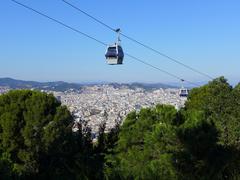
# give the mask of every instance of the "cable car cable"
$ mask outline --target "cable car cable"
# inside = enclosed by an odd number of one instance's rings
[[[97,42],[102,45],[107,46],[107,44],[87,34],[80,31],[79,30],[72,27],[60,21],[45,14],[26,5],[15,0],[10,0],[13,2],[21,6],[38,14],[59,24],[73,31],[82,35]],[[188,83],[196,86],[200,86],[199,85],[193,82],[186,80],[183,79],[169,72],[159,68],[140,59],[136,57],[131,55],[132,54],[125,53],[126,55],[127,56],[141,63],[153,68],[174,78],[179,80],[188,82]]]
[[[47,15],[28,6],[19,2],[15,0],[10,0],[13,1],[15,3],[16,3],[36,13],[57,23],[65,27],[85,36],[97,42],[106,46],[107,44],[91,36],[87,35],[87,34],[80,31],[62,22]]]
[[[177,79],[181,81],[184,81],[195,86],[199,86],[200,85],[193,82],[189,81],[185,79],[183,79],[180,77],[176,75],[164,70],[157,67],[142,60],[138,58],[127,53],[125,53],[125,55],[146,65],[151,67],[164,73]]]
[[[209,75],[194,68],[188,65],[183,63],[175,58],[173,58],[151,47],[129,36],[121,32],[120,33],[121,35],[126,38],[142,46],[147,49],[152,51],[168,59],[173,62],[178,64],[188,69],[189,69],[194,72],[206,77],[211,80],[215,79]],[[65,0],[62,0],[62,1],[78,11],[84,14],[100,24],[104,26],[112,31],[116,32],[116,29],[115,29],[103,22],[86,12],[81,9],[78,7]]]
[[[109,29],[116,32],[116,29],[115,29],[103,22],[94,17],[86,12],[75,6],[67,1],[63,0],[62,1],[70,6],[75,9],[79,11],[92,19],[97,22]]]

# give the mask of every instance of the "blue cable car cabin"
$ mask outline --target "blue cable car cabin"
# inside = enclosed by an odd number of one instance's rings
[[[108,64],[111,65],[118,65],[123,63],[124,53],[122,48],[117,42],[116,44],[108,46],[108,47],[105,54],[106,59]]]
[[[181,88],[179,91],[179,96],[182,97],[188,97],[189,91],[188,89]]]

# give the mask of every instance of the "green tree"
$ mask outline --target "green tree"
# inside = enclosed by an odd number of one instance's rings
[[[171,106],[159,105],[152,109],[142,109],[139,113],[133,112],[128,115],[120,129],[119,136],[116,147],[114,148],[113,153],[107,156],[105,171],[106,179],[172,179],[176,176],[176,172],[172,162],[175,160],[171,152],[175,150],[176,140],[175,126],[178,118],[176,110]]]
[[[37,91],[23,90],[16,90],[0,96],[0,174],[1,178],[6,179],[67,179],[87,179],[88,173],[92,172],[88,156],[91,151],[91,141],[87,139],[81,130],[76,133],[72,133],[72,127],[73,119],[66,107],[61,105],[51,94],[41,93]]]
[[[184,117],[185,121],[180,130],[178,135],[185,147],[186,154],[184,161],[190,164],[181,170],[186,169],[192,170],[191,174],[195,176],[194,179],[200,179],[199,176],[203,179],[240,179],[240,169],[238,165],[240,161],[239,156],[240,152],[239,151],[240,135],[239,131],[240,127],[240,118],[239,114],[240,108],[239,104],[240,100],[239,85],[234,88],[228,84],[226,78],[220,77],[210,82],[206,85],[192,90],[189,97],[184,110]]]

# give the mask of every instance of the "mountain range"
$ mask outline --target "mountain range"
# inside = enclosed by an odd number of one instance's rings
[[[86,84],[74,83],[70,83],[62,81],[50,82],[42,82],[32,81],[18,80],[10,78],[0,78],[0,86],[8,87],[12,89],[31,89],[48,90],[61,91],[65,91],[70,89],[79,90],[84,86],[89,86],[105,84],[111,85],[116,88],[119,88],[123,86],[133,89],[138,88],[142,88],[146,90],[149,90],[161,88],[175,88],[178,86],[174,86],[161,83],[136,83],[138,82],[132,83],[96,83]]]

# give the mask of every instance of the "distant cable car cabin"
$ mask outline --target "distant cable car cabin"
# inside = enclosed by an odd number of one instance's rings
[[[105,54],[106,60],[109,65],[119,65],[123,63],[124,55],[123,49],[122,48],[120,44],[120,29],[117,29],[116,32],[118,33],[118,37],[117,41],[114,45],[110,45],[108,46]]]
[[[182,97],[188,97],[189,91],[188,89],[182,88],[179,90],[179,96]]]
[[[189,91],[188,89],[184,88],[183,84],[182,86],[179,90],[179,96],[182,97],[188,97]],[[184,82],[183,78],[181,81]]]

